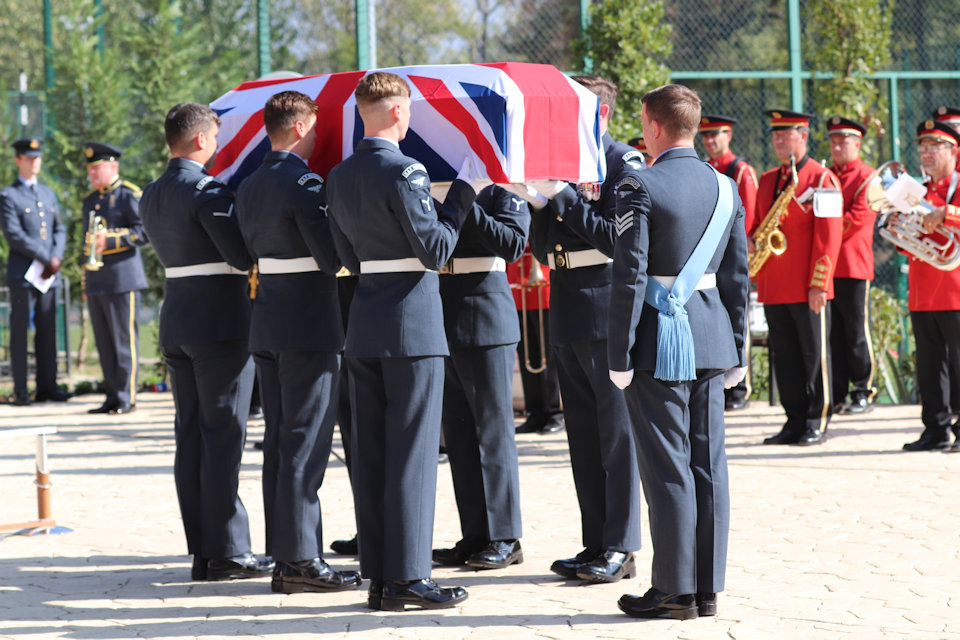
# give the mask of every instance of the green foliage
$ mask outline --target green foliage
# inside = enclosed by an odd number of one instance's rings
[[[592,62],[592,73],[605,77],[617,84],[619,88],[618,99],[610,129],[615,138],[626,139],[640,134],[641,97],[648,91],[667,82],[670,74],[665,62],[672,50],[671,25],[664,21],[663,1],[639,2],[632,0],[607,0],[605,3],[590,3],[590,24],[583,35],[573,43],[574,54],[581,58],[589,58]]]
[[[812,72],[834,73],[832,78],[820,79],[813,84],[812,96],[815,112],[825,118],[831,115],[841,115],[859,120],[875,131],[882,134],[887,107],[877,82],[865,76],[890,65],[891,23],[894,1],[878,2],[874,0],[808,0],[805,13],[807,38],[805,54]],[[829,142],[825,140],[820,153],[827,149]]]
[[[770,372],[769,353],[767,347],[751,347],[751,353],[750,376],[751,398],[756,399],[765,398],[769,397],[771,370]]]
[[[870,309],[871,340],[876,361],[874,385],[894,403],[907,403],[916,401],[915,378],[916,374],[912,334],[908,333],[909,316],[905,303],[886,291],[878,287],[870,287]],[[906,353],[901,350],[902,344],[906,346]]]

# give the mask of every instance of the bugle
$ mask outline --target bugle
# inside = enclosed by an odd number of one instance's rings
[[[529,267],[526,274],[521,272],[520,282],[510,286],[520,290],[522,325],[522,338],[524,346],[524,365],[528,372],[535,374],[542,373],[547,367],[546,340],[546,332],[543,308],[543,288],[549,284],[542,272],[541,264],[531,253]],[[540,357],[539,364],[535,367],[531,361],[529,351],[529,332],[527,312],[527,289],[536,288],[537,293]]]
[[[84,253],[88,256],[84,264],[84,269],[88,271],[94,271],[98,270],[103,266],[102,255],[96,248],[97,238],[100,232],[105,231],[106,228],[103,222],[103,218],[91,211],[88,219],[89,221]]]

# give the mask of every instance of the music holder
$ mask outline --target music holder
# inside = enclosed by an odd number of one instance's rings
[[[36,477],[38,513],[38,520],[19,523],[0,524],[0,539],[7,536],[19,535],[56,534],[71,532],[71,529],[57,526],[52,517],[51,500],[50,494],[51,486],[46,443],[46,436],[57,433],[56,427],[50,426],[30,427],[6,428],[0,429],[0,438],[34,435],[37,437],[36,464]]]

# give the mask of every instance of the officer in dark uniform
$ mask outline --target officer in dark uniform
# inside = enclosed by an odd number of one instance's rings
[[[445,330],[450,351],[444,385],[442,421],[460,519],[462,538],[452,549],[438,549],[433,552],[434,561],[446,566],[468,565],[480,569],[496,569],[522,562],[518,462],[514,431],[512,387],[516,345],[521,335],[505,267],[520,257],[526,244],[529,221],[528,203],[498,186],[490,186],[479,193],[472,214],[465,222],[452,257],[440,272],[440,292],[443,304]]]
[[[170,109],[165,120],[165,135],[172,157],[164,174],[144,189],[140,212],[148,235],[167,276],[159,328],[159,345],[169,370],[175,405],[175,479],[189,552],[194,555],[192,578],[215,580],[270,575],[274,563],[258,560],[251,552],[247,513],[238,495],[238,478],[255,368],[248,347],[250,309],[246,272],[252,265],[236,219],[232,192],[205,170],[215,159],[220,118],[208,106],[183,102]]]
[[[119,178],[118,161],[122,154],[121,150],[111,145],[98,142],[88,142],[84,147],[88,177],[94,189],[83,199],[84,251],[88,256],[92,239],[96,255],[103,264],[98,266],[85,261],[84,284],[107,397],[102,405],[88,411],[94,413],[126,414],[134,409],[136,397],[139,347],[137,317],[141,291],[148,286],[138,247],[148,243],[139,216],[140,188]],[[91,231],[89,226],[93,216],[99,216],[104,231]]]
[[[430,182],[423,165],[399,152],[399,141],[405,137],[410,119],[410,90],[405,80],[391,73],[375,72],[362,78],[355,93],[366,136],[352,155],[332,170],[328,178],[327,191],[331,227],[338,254],[351,272],[360,274],[346,335],[345,356],[349,368],[355,449],[352,462],[362,575],[371,579],[368,605],[374,609],[403,610],[407,604],[429,608],[453,607],[468,597],[461,587],[441,588],[431,580],[431,552],[443,383],[443,356],[448,355],[436,270],[448,262],[479,187],[455,179],[442,206],[430,196]],[[474,179],[477,170],[469,160],[461,174]]]
[[[531,246],[536,257],[551,266],[550,335],[557,363],[572,467],[581,514],[582,539],[585,549],[574,558],[554,561],[550,570],[566,578],[597,582],[614,582],[635,573],[634,551],[640,548],[640,485],[635,447],[624,397],[609,379],[607,359],[607,323],[613,252],[616,235],[616,184],[645,167],[640,151],[612,139],[605,131],[615,105],[616,85],[597,76],[575,76],[576,80],[600,97],[601,128],[607,173],[597,195],[581,195],[573,186],[567,185],[545,206],[533,203]]]
[[[58,389],[56,381],[57,366],[56,329],[56,288],[60,286],[59,272],[66,242],[66,228],[61,219],[57,197],[49,186],[37,183],[42,161],[42,138],[23,138],[14,142],[15,160],[19,175],[12,184],[0,191],[0,213],[4,234],[9,247],[6,281],[10,291],[10,343],[11,363],[14,381],[14,405],[27,405],[31,402],[27,387],[27,334],[32,312],[35,328],[36,378],[36,401],[66,401],[72,394]],[[24,278],[35,262],[42,278],[56,277],[48,289],[43,293]]]
[[[305,94],[289,90],[270,97],[262,113],[272,149],[266,156],[263,165],[241,184],[237,194],[237,214],[248,249],[258,261],[259,281],[251,318],[249,346],[255,357],[265,421],[263,473],[262,477],[268,553],[276,562],[272,584],[274,592],[333,591],[355,588],[361,583],[357,571],[335,571],[321,558],[321,511],[318,497],[331,449],[343,338],[335,275],[340,266],[330,237],[323,180],[309,169],[304,159],[311,156],[316,142],[316,103]]]

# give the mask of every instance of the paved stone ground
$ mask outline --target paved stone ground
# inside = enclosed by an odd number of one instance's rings
[[[618,638],[683,638],[960,639],[960,510],[957,503],[960,455],[900,452],[900,445],[919,433],[918,406],[883,407],[862,418],[835,418],[826,444],[817,448],[762,447],[759,440],[779,429],[781,411],[761,404],[728,417],[728,437],[733,509],[727,591],[721,596],[719,617],[685,621],[636,621],[619,613],[615,601],[624,592],[641,593],[649,586],[650,546],[639,552],[640,577],[615,585],[583,586],[557,579],[548,569],[551,560],[580,551],[578,514],[564,435],[519,435],[526,562],[503,571],[479,572],[437,568],[433,574],[441,583],[466,585],[471,597],[460,608],[436,612],[380,613],[365,609],[366,590],[333,594],[272,594],[265,580],[218,583],[191,583],[173,484],[172,398],[169,393],[140,395],[136,414],[107,418],[85,414],[101,397],[76,398],[65,405],[0,406],[0,426],[57,425],[59,434],[50,438],[54,517],[74,532],[55,536],[15,536],[0,540],[0,637],[22,640],[148,638],[303,638],[308,636],[411,639]],[[33,519],[36,493],[32,483],[34,438],[0,439],[0,522]],[[345,467],[333,459],[321,492],[326,541],[354,534],[352,502]],[[260,452],[248,446],[241,475],[241,493],[250,513],[255,552],[263,549],[262,505],[259,487]],[[454,543],[460,533],[447,466],[439,473],[435,547]],[[356,568],[356,558],[330,557],[334,565]],[[253,423],[249,438],[259,439],[263,424]]]

